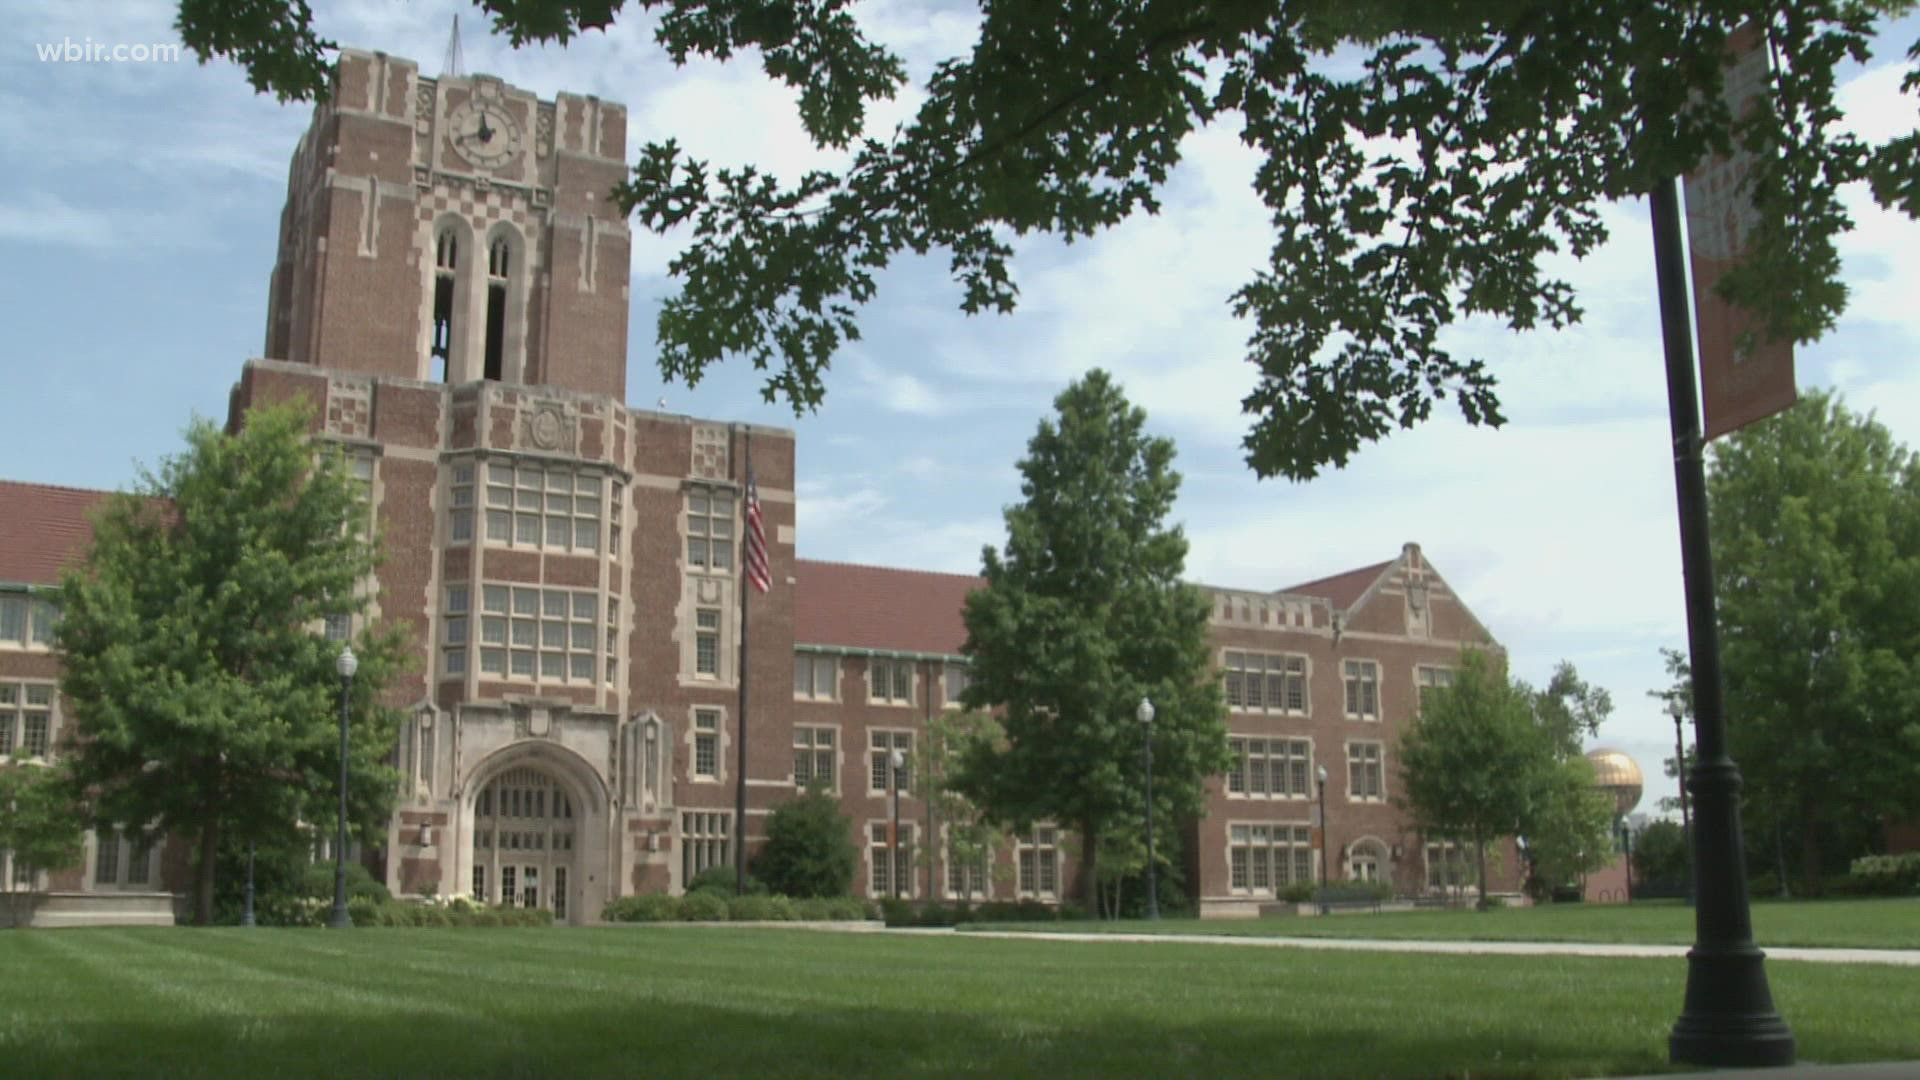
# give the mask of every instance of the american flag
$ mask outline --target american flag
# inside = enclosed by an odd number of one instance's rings
[[[746,533],[744,541],[744,564],[748,579],[758,592],[767,593],[771,586],[771,579],[763,519],[755,482],[749,469],[745,500]]]

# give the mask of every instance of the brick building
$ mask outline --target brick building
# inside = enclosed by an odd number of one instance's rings
[[[429,79],[404,59],[348,50],[292,161],[262,358],[245,363],[230,399],[230,424],[255,405],[303,396],[319,407],[315,437],[341,446],[366,482],[388,554],[374,583],[375,616],[413,627],[421,661],[389,691],[407,717],[393,759],[405,779],[383,843],[365,855],[397,894],[428,890],[552,908],[563,921],[591,920],[612,896],[680,888],[696,872],[732,861],[740,682],[748,689],[746,840],[751,847],[769,809],[812,780],[836,791],[858,834],[863,894],[1070,896],[1070,838],[1051,826],[1031,829],[985,865],[949,866],[928,807],[906,791],[898,861],[888,858],[888,753],[909,752],[965,682],[960,604],[975,578],[800,560],[795,553],[795,439],[790,431],[638,410],[625,405],[629,228],[607,192],[625,173],[625,109],[587,96],[544,100],[485,76]],[[1188,870],[1208,913],[1251,913],[1290,882],[1318,875],[1315,782],[1325,766],[1330,870],[1419,892],[1459,869],[1445,848],[1423,844],[1391,806],[1395,729],[1468,645],[1490,637],[1411,544],[1396,559],[1279,592],[1210,589],[1237,768],[1212,784],[1206,816],[1187,834]],[[58,567],[83,543],[94,492],[0,483],[0,753],[29,758],[55,752],[65,723],[47,643]],[[135,834],[90,837],[85,867],[31,884],[56,891],[157,890],[176,883]],[[749,456],[765,519],[773,589],[753,596],[742,626],[741,507]]]

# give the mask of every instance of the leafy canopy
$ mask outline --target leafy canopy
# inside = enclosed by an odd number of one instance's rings
[[[711,365],[738,353],[767,373],[763,394],[802,411],[819,405],[833,356],[860,333],[856,310],[876,297],[879,272],[904,253],[945,252],[968,314],[1014,308],[1013,237],[1045,232],[1072,241],[1158,209],[1189,132],[1228,123],[1263,159],[1252,184],[1272,220],[1269,262],[1226,300],[1249,328],[1246,457],[1257,474],[1307,478],[1451,399],[1470,423],[1504,421],[1494,377],[1480,357],[1454,355],[1440,333],[1466,316],[1483,315],[1517,330],[1572,324],[1582,315],[1571,285],[1542,266],[1556,252],[1583,256],[1608,239],[1602,208],[1738,146],[1755,152],[1753,258],[1724,281],[1728,295],[1767,315],[1774,336],[1808,341],[1832,326],[1847,302],[1834,240],[1854,225],[1838,197],[1841,186],[1866,179],[1880,204],[1920,216],[1920,131],[1869,144],[1841,129],[1835,75],[1841,63],[1867,61],[1876,24],[1912,10],[1912,0],[1806,0],[1767,6],[1733,0],[1653,4],[1638,0],[1035,0],[983,3],[973,48],[932,68],[913,119],[886,134],[869,132],[867,108],[908,86],[902,58],[868,37],[848,0],[636,0],[673,62],[749,54],[797,95],[799,118],[816,145],[846,150],[846,165],[786,180],[753,167],[714,170],[667,138],[646,144],[618,200],[651,230],[692,229],[691,244],[668,267],[680,286],[657,316],[662,375],[695,383]],[[306,0],[180,0],[178,30],[199,58],[233,57],[259,90],[290,99],[324,94],[327,50]],[[480,0],[513,45],[565,41],[622,17],[623,0]],[[1720,99],[1728,34],[1758,14],[1770,30],[1778,74],[1761,107],[1735,118]],[[1906,84],[1920,84],[1920,43]]]
[[[849,896],[860,855],[852,840],[853,826],[832,796],[821,790],[811,790],[774,808],[767,821],[767,841],[754,861],[754,876],[772,893],[796,898]],[[726,892],[733,891],[733,879],[727,878]]]
[[[1730,752],[1742,768],[1749,819],[1762,829],[1775,825],[1799,840],[1802,873],[1812,881],[1877,845],[1881,820],[1920,815],[1920,463],[1870,415],[1858,415],[1827,394],[1811,394],[1793,408],[1714,444],[1708,483]]]
[[[1056,397],[1056,418],[1043,420],[1020,464],[1022,500],[1004,511],[1008,536],[1003,551],[982,550],[984,586],[968,595],[963,613],[972,680],[962,700],[969,710],[999,709],[1005,738],[971,742],[953,786],[993,821],[1022,826],[1046,818],[1080,832],[1087,906],[1094,909],[1101,833],[1108,828],[1141,829],[1145,811],[1144,732],[1135,712],[1142,697],[1153,702],[1154,813],[1164,827],[1201,809],[1204,779],[1228,765],[1221,689],[1213,674],[1206,632],[1209,601],[1181,579],[1188,544],[1179,528],[1165,525],[1179,486],[1171,440],[1145,434],[1146,412],[1132,405],[1107,373],[1096,369]]]
[[[186,431],[187,450],[142,477],[136,493],[111,496],[95,517],[93,538],[84,561],[64,574],[56,639],[78,731],[67,760],[98,821],[148,825],[198,840],[201,866],[195,890],[202,922],[212,917],[213,859],[224,831],[263,838],[293,832],[299,821],[332,821],[338,781],[339,645],[315,632],[325,617],[364,615],[370,600],[361,587],[373,572],[377,550],[365,497],[337,452],[317,448],[308,438],[311,410],[304,402],[254,410],[236,435],[197,419]],[[349,808],[356,828],[382,826],[397,778],[385,762],[394,744],[398,716],[377,702],[403,651],[401,630],[366,628],[351,642],[361,664],[353,684]]]
[[[60,768],[20,763],[0,767],[0,852],[11,852],[15,876],[22,877],[36,872],[77,866],[82,856],[84,811],[73,795],[73,785]]]

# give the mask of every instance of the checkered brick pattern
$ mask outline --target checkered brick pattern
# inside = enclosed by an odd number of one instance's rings
[[[456,212],[474,225],[476,233],[482,233],[498,222],[509,221],[518,227],[523,235],[531,237],[535,234],[534,225],[540,219],[528,200],[517,190],[489,184],[484,190],[468,185],[455,186],[443,182],[435,185],[434,190],[419,200],[419,214],[421,222],[430,224],[445,213]]]

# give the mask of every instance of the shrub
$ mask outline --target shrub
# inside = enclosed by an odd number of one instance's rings
[[[392,902],[392,897],[388,889],[374,878],[364,866],[350,861],[344,868],[346,892],[349,901],[355,898],[370,898],[380,903]],[[331,900],[334,890],[334,865],[330,862],[315,862],[303,868],[300,891],[307,896]]]
[[[621,897],[610,902],[603,911],[602,918],[607,921],[618,922],[658,922],[681,921],[682,898],[663,893],[650,893],[636,896]]]
[[[727,898],[736,896],[737,877],[736,870],[730,866],[712,866],[698,873],[686,886],[686,894],[705,893]],[[746,879],[746,895],[766,895],[769,891],[766,884],[749,874]]]
[[[535,927],[552,925],[552,912],[542,908],[495,908],[474,904],[461,907],[398,902],[390,900],[383,902],[368,896],[349,899],[348,911],[355,927]],[[319,918],[324,922],[324,912]]]
[[[1280,898],[1284,901],[1292,903],[1303,903],[1313,901],[1317,885],[1311,882],[1296,882],[1289,885],[1280,892]]]
[[[793,921],[795,914],[792,901],[784,896],[756,895],[735,896],[727,902],[727,919],[736,922],[781,921]]]
[[[1859,895],[1901,896],[1920,894],[1920,852],[1911,852],[1898,855],[1872,855],[1854,859],[1845,883],[1846,891]]]
[[[723,922],[728,920],[728,899],[713,892],[690,892],[681,899],[680,920],[690,922]]]
[[[775,807],[767,820],[767,841],[754,862],[753,870],[776,893],[797,898],[845,896],[849,894],[860,855],[853,841],[853,823],[840,810],[836,799],[816,789]]]

